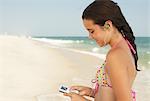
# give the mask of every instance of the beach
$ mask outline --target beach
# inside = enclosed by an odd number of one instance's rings
[[[0,37],[0,101],[69,101],[69,99],[61,94],[58,90],[60,85],[63,84],[67,86],[75,85],[79,85],[92,86],[91,81],[95,76],[96,69],[97,66],[102,64],[104,60],[102,59],[105,57],[96,56],[68,49],[55,47],[55,46],[48,43],[43,42],[34,40],[30,37],[26,37],[10,36],[4,35]],[[133,88],[137,93],[137,101],[149,101],[150,97],[149,95],[150,93],[150,75],[149,77],[150,69],[146,69],[140,72],[139,72],[135,81]]]

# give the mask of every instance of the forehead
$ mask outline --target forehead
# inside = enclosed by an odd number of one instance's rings
[[[92,28],[94,24],[93,20],[84,19],[83,22],[84,26],[87,28]]]

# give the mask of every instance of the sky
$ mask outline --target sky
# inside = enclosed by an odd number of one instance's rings
[[[94,0],[0,0],[0,34],[22,35],[33,36],[87,36],[88,34],[87,32],[83,26],[81,17],[83,10]],[[115,0],[113,1],[117,2],[121,9],[126,19],[130,25],[134,32],[135,36],[150,36],[150,0]]]

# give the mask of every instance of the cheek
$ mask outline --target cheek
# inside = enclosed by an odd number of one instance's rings
[[[98,45],[99,44],[101,46],[103,46],[104,43],[105,33],[98,33],[100,34],[96,37],[96,41]]]
[[[103,39],[101,35],[99,35],[99,36],[95,38],[96,43],[98,44],[102,44],[103,43]]]
[[[97,40],[101,42],[103,41],[104,37],[104,33],[97,33],[96,40]]]

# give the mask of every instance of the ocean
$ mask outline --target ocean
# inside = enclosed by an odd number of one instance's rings
[[[87,37],[33,37],[33,39],[48,43],[52,46],[52,45],[59,48],[63,48],[75,50],[79,52],[95,55],[99,56],[100,57],[104,58],[104,57],[108,51],[110,47],[109,46],[101,47],[98,46],[95,41],[87,39],[89,38]],[[138,56],[139,57],[138,64],[138,68],[142,70],[149,69],[150,69],[150,37],[136,37],[135,41],[137,46]]]

